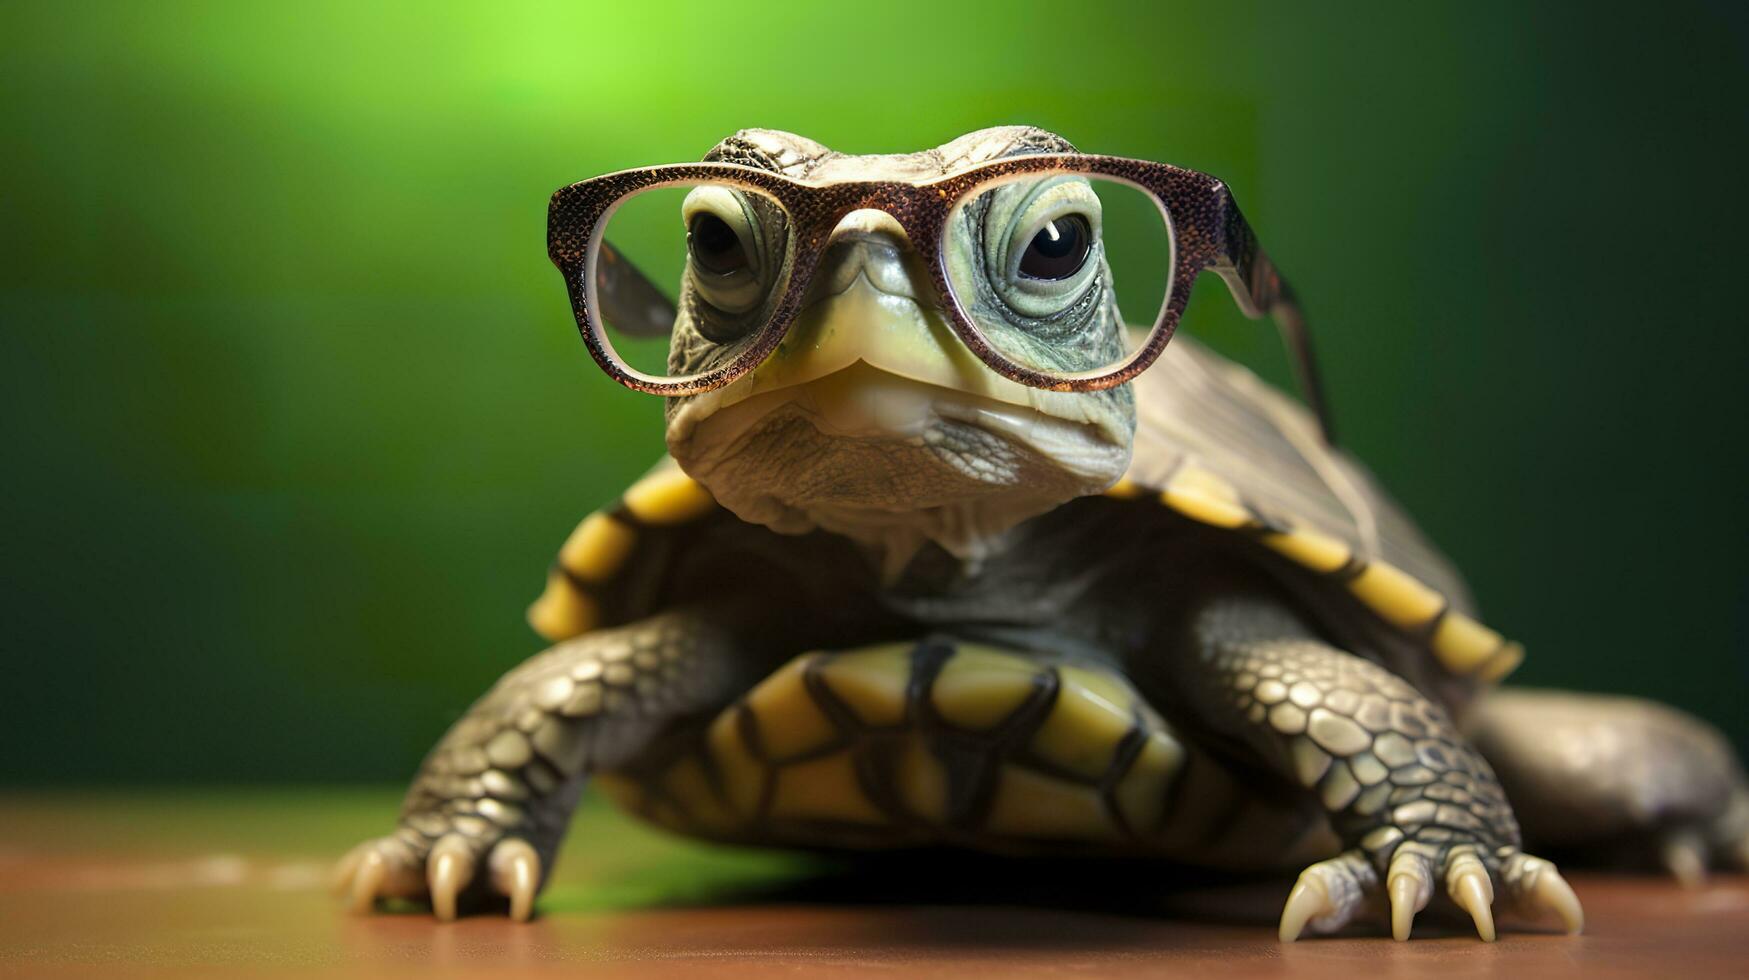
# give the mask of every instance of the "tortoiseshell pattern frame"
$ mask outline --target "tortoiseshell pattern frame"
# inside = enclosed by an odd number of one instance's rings
[[[1289,291],[1221,180],[1202,173],[1155,162],[1100,155],[1041,154],[1001,158],[922,182],[862,181],[817,184],[802,182],[771,171],[731,163],[688,163],[633,169],[582,181],[556,191],[549,205],[548,251],[565,278],[578,328],[595,361],[615,380],[628,388],[665,396],[692,395],[724,386],[753,370],[771,354],[788,331],[833,231],[845,216],[862,208],[882,211],[896,219],[929,269],[949,324],[961,341],[989,368],[1018,383],[1056,391],[1095,391],[1125,383],[1150,366],[1164,350],[1181,320],[1194,278],[1206,269],[1219,273],[1247,317],[1275,315],[1297,360],[1306,397],[1323,421],[1323,403],[1302,322]],[[1120,363],[1097,371],[1065,376],[1038,371],[1009,359],[989,344],[952,289],[940,245],[956,205],[989,187],[1021,177],[1071,174],[1119,181],[1150,193],[1160,206],[1173,238],[1173,271],[1166,302],[1144,343]],[[776,201],[788,215],[788,281],[765,326],[731,362],[689,378],[660,379],[635,371],[614,355],[597,314],[599,261],[630,270],[602,240],[602,231],[615,206],[634,193],[659,187],[707,181],[760,193]]]

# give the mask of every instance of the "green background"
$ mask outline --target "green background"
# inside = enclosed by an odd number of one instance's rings
[[[1528,9],[1525,4],[951,4],[759,4],[7,4],[0,12],[0,295],[3,476],[0,779],[10,783],[399,780],[473,695],[539,645],[520,618],[568,528],[638,474],[660,450],[660,405],[610,384],[585,357],[543,246],[545,199],[558,185],[621,167],[691,159],[744,125],[793,129],[850,152],[913,151],[991,123],[1031,122],[1062,132],[1084,149],[1170,161],[1225,176],[1313,313],[1342,434],[1470,574],[1490,621],[1529,644],[1521,681],[1647,693],[1703,713],[1749,744],[1749,580],[1745,580],[1744,189],[1745,24],[1723,4]],[[1199,287],[1187,328],[1277,379],[1287,377],[1271,332],[1237,317],[1214,284]]]

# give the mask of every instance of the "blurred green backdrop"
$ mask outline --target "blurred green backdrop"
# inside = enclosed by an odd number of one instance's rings
[[[659,405],[608,383],[585,357],[543,246],[545,198],[561,184],[620,167],[691,159],[743,126],[790,128],[851,152],[914,150],[991,123],[1030,122],[1060,131],[1086,149],[1166,160],[1225,176],[1314,314],[1342,432],[1471,575],[1491,621],[1530,645],[1520,681],[1642,692],[1700,711],[1749,742],[1749,580],[1745,576],[1743,248],[1746,37],[1742,15],[1723,4],[1662,3],[1655,14],[1517,4],[1006,3],[979,8],[909,0],[876,4],[454,4],[8,3],[0,12],[0,107],[5,163],[0,205],[4,514],[0,779],[13,783],[400,779],[473,696],[539,645],[520,617],[557,545],[578,517],[616,492],[660,452]],[[1205,283],[1187,327],[1278,380],[1287,377],[1271,332],[1244,321]]]

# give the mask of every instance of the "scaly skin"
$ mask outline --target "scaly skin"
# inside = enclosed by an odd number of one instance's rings
[[[718,619],[703,611],[676,611],[620,628],[597,631],[556,645],[508,673],[456,723],[430,753],[407,794],[395,833],[360,845],[343,859],[334,883],[358,911],[366,911],[380,898],[429,898],[438,919],[454,919],[459,905],[495,896],[509,899],[512,918],[526,920],[560,843],[586,774],[616,765],[645,747],[662,726],[676,717],[720,707],[766,669],[762,659],[731,655],[735,642]]]
[[[1492,911],[1496,883],[1527,910],[1557,912],[1571,932],[1583,925],[1578,902],[1552,865],[1523,853],[1517,824],[1489,764],[1462,738],[1442,708],[1381,666],[1322,642],[1285,607],[1266,596],[1224,596],[1209,601],[1192,617],[1189,673],[1200,682],[1195,708],[1210,726],[1241,741],[1266,765],[1319,797],[1347,850],[1304,871],[1290,896],[1279,924],[1281,939],[1291,942],[1305,930],[1331,932],[1354,918],[1375,896],[1388,895],[1395,938],[1407,939],[1415,914],[1425,907],[1439,886],[1472,916],[1483,940],[1495,939]]]

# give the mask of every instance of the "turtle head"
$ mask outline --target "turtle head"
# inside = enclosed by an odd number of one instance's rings
[[[930,275],[899,224],[883,211],[864,210],[847,215],[834,231],[785,343],[757,369],[722,389],[669,401],[667,443],[675,460],[738,517],[790,534],[825,528],[879,548],[888,574],[896,574],[922,544],[932,541],[968,561],[988,555],[1012,526],[1079,496],[1098,493],[1119,479],[1127,468],[1136,421],[1129,386],[1089,393],[1048,391],[1021,385],[990,370],[953,334]],[[1099,367],[1123,337],[1101,245],[1091,242],[1074,285],[1056,292],[1002,278],[1002,249],[1027,188],[1013,183],[990,193],[987,206],[961,208],[953,221],[982,224],[945,237],[943,247],[956,282],[976,282],[975,318],[1017,338],[1070,371]],[[848,156],[789,133],[746,130],[720,143],[706,158],[760,167],[809,181],[924,180],[996,157],[1074,149],[1058,136],[1025,126],[977,131],[931,151],[909,155]],[[696,235],[673,336],[669,367],[677,374],[703,370],[723,356],[712,340],[726,304],[696,268],[722,258],[698,253],[714,245]],[[687,207],[724,207],[723,222],[766,223],[740,238],[780,250],[783,216],[694,193]],[[1096,236],[1098,200],[1082,180],[1060,192],[1093,212],[1080,228]],[[1039,323],[1050,323],[1048,335],[1035,335]]]

